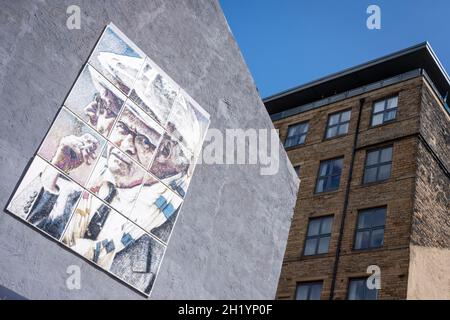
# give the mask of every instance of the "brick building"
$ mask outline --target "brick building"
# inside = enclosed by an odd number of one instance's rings
[[[446,102],[450,84],[448,76],[427,42],[275,95],[264,100],[267,109],[301,181],[285,254],[277,292],[277,299],[450,299],[450,112]],[[381,289],[370,289],[366,286],[367,268],[373,264],[380,268]]]

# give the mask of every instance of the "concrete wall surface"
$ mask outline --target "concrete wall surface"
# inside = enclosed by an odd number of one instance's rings
[[[211,114],[211,127],[223,132],[228,128],[273,128],[250,74],[217,1],[211,0],[180,0],[100,1],[0,0],[0,99],[2,112],[0,118],[0,159],[1,163],[0,204],[4,208],[29,161],[33,156],[106,24],[113,22],[206,110]],[[169,244],[151,295],[151,299],[274,299],[299,182],[282,147],[278,142],[280,157],[278,174],[262,176],[259,165],[198,165]],[[0,287],[29,299],[139,299],[141,295],[2,210],[0,214]],[[67,7],[75,4],[81,8],[81,30],[69,30],[66,25]],[[71,264],[81,267],[81,290],[69,290],[66,285],[67,269]]]

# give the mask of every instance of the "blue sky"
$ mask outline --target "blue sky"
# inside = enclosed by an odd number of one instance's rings
[[[405,48],[424,41],[429,42],[447,71],[450,72],[450,24],[448,17],[450,10],[450,0],[386,0],[382,1],[346,0],[219,0],[229,24],[255,80],[261,96],[265,97],[341,70]],[[381,9],[381,30],[369,30],[366,26],[367,15],[366,10],[370,4],[377,4]]]

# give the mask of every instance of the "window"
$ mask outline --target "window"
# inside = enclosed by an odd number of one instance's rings
[[[383,246],[384,230],[385,225],[386,207],[381,208],[377,208],[359,211],[358,217],[355,240],[355,249],[366,249],[377,248]]]
[[[373,109],[372,120],[371,125],[373,126],[380,125],[387,122],[395,120],[397,112],[398,95],[390,98],[375,102]]]
[[[347,134],[348,133],[349,123],[350,122],[351,110],[347,110],[342,112],[336,113],[329,116],[327,126],[325,137],[326,139]]]
[[[298,145],[304,144],[305,142],[306,137],[309,125],[307,121],[302,123],[296,124],[288,127],[288,131],[286,140],[285,141],[285,146],[286,148]]]
[[[338,159],[333,159],[321,162],[320,165],[316,187],[316,193],[332,191],[339,189],[340,179],[343,163],[343,158],[336,158]]]
[[[328,252],[329,244],[331,236],[331,232],[333,217],[329,216],[327,217],[315,218],[310,220],[308,226],[307,234],[303,255],[307,256],[319,254],[323,254]]]
[[[294,165],[294,169],[298,177],[300,177],[300,174],[301,166],[299,165],[295,166]]]
[[[296,300],[320,300],[322,290],[323,282],[321,281],[316,281],[318,282],[301,283],[297,284],[296,295]]]
[[[370,290],[367,286],[367,278],[357,278],[355,279],[350,279],[349,286],[348,295],[348,299],[351,300],[377,300],[378,296],[378,290],[375,288]]]
[[[364,176],[364,183],[368,183],[386,180],[390,177],[391,173],[392,157],[392,146],[388,147],[367,152],[365,167]]]

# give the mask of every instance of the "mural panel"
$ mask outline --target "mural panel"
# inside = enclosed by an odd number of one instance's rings
[[[180,212],[209,123],[209,115],[183,90],[113,24],[109,24],[105,29],[92,54],[85,65],[34,158],[15,191],[7,207],[8,211],[140,292],[149,296],[177,217]]]

